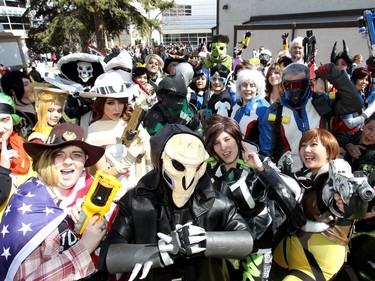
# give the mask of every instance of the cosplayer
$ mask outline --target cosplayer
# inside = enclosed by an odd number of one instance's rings
[[[361,131],[356,138],[345,146],[346,151],[345,158],[350,164],[353,171],[360,171],[368,177],[368,182],[373,186],[375,186],[375,112],[365,120]]]
[[[354,112],[347,114],[334,116],[332,123],[332,132],[338,141],[341,148],[343,148],[356,137],[356,135],[360,134],[363,124],[366,118],[370,117],[375,110],[375,103],[367,104],[367,100],[369,92],[372,86],[372,80],[370,72],[366,68],[360,67],[352,71],[351,79],[357,91],[360,95],[364,102],[364,106],[361,112]]]
[[[266,74],[269,67],[273,60],[271,51],[267,49],[263,49],[260,53],[258,59],[259,57],[260,63],[262,67],[261,67],[263,74]]]
[[[208,101],[211,95],[211,92],[209,88],[209,70],[203,68],[195,72],[194,76],[193,81],[191,84],[191,89],[192,87],[193,92],[190,97],[190,103],[191,103],[195,106],[198,111],[198,112],[202,109],[206,107]]]
[[[233,202],[213,189],[210,178],[206,172],[206,168],[208,155],[200,138],[185,126],[174,124],[167,124],[151,138],[152,161],[154,169],[140,180],[135,188],[128,191],[119,203],[119,211],[109,233],[101,247],[100,258],[100,268],[111,273],[132,273],[129,280],[157,280],[170,281],[180,277],[187,281],[210,280],[214,281],[230,280],[226,268],[224,258],[245,258],[253,249],[253,240],[248,227],[242,216],[238,214]],[[143,266],[142,276],[137,276]]]
[[[0,127],[1,131],[0,136],[1,147],[0,176],[1,183],[0,190],[0,221],[10,196],[16,188],[32,175],[32,171],[29,157],[23,147],[24,140],[15,132],[13,130],[14,126],[20,121],[20,117],[16,114],[15,105],[12,98],[0,92]]]
[[[266,76],[266,86],[265,91],[266,93],[265,100],[271,104],[275,102],[279,102],[281,97],[283,93],[283,88],[281,76],[282,74],[282,67],[278,64],[280,63],[272,63],[269,67],[265,76]]]
[[[169,57],[164,60],[164,65],[163,70],[165,74],[170,75],[175,75],[176,73],[176,67],[179,63],[186,62],[182,57],[174,56],[170,55]]]
[[[151,162],[149,152],[149,135],[145,129],[141,126],[137,128],[139,132],[135,140],[127,148],[123,143],[122,136],[128,125],[131,117],[133,108],[130,107],[129,101],[138,90],[136,85],[127,88],[126,81],[119,74],[119,70],[107,72],[99,76],[90,92],[85,92],[79,93],[82,97],[95,98],[93,105],[93,110],[96,116],[94,120],[90,125],[88,129],[87,143],[103,147],[106,149],[105,155],[95,164],[95,170],[104,170],[108,173],[116,177],[122,184],[122,188],[117,194],[116,199],[120,198],[128,189],[134,187],[138,180],[151,169]],[[139,155],[144,155],[144,157],[137,159]]]
[[[10,200],[0,225],[3,234],[0,243],[1,254],[0,259],[0,280],[77,280],[89,276],[95,272],[95,265],[90,255],[97,247],[104,236],[107,223],[104,219],[95,223],[98,217],[94,216],[89,222],[80,239],[73,231],[73,224],[69,214],[77,199],[86,195],[93,178],[85,172],[84,167],[90,166],[97,162],[104,152],[103,148],[90,145],[83,141],[83,130],[78,125],[65,123],[54,126],[46,143],[24,143],[24,148],[33,160],[33,169],[38,173],[38,177],[32,177],[19,187]]]
[[[148,83],[149,79],[148,72],[146,68],[144,67],[137,67],[133,69],[132,74],[134,83],[136,83],[139,87],[140,88],[139,92],[139,96],[135,97],[137,98],[142,95],[147,95],[147,97],[155,100],[156,98],[154,87],[152,86]]]
[[[249,145],[257,150],[255,145],[248,143],[242,143],[243,137],[239,125],[234,119],[216,114],[205,121],[205,130],[203,136],[207,150],[211,156],[208,161],[208,171],[212,179],[214,188],[234,201],[239,213],[241,214],[251,229],[254,235],[254,247],[260,250],[252,254],[245,260],[240,262],[229,260],[231,265],[227,267],[230,269],[231,280],[267,280],[271,266],[272,256],[271,249],[274,243],[272,230],[273,219],[270,213],[272,201],[268,200],[265,188],[258,178],[255,172],[242,158],[241,152],[243,149],[243,145]],[[243,265],[242,271],[240,265]]]
[[[162,79],[163,78],[163,74],[164,62],[157,54],[150,54],[145,57],[145,62],[148,73],[149,79],[150,84],[155,85],[153,84],[158,85]]]
[[[53,77],[46,77],[45,81],[71,93],[75,93],[83,91],[89,89],[93,86],[95,81],[98,76],[104,72],[104,66],[103,57],[91,54],[83,53],[75,53],[64,56],[58,61],[57,66],[60,74]]]
[[[214,66],[210,69],[210,87],[212,91],[212,94],[207,103],[207,106],[204,113],[204,119],[210,118],[209,117],[214,114],[219,114],[223,116],[230,116],[232,111],[232,102],[233,100],[227,88],[228,81],[230,74],[230,70],[223,65],[218,64]]]
[[[357,111],[362,109],[362,101],[353,84],[344,72],[339,70],[333,63],[322,65],[315,71],[316,75],[316,80],[314,80],[314,91],[311,90],[310,83],[310,70],[306,65],[299,63],[292,63],[283,70],[282,79],[284,90],[280,103],[275,103],[268,108],[263,118],[259,123],[260,138],[259,145],[262,152],[270,156],[273,162],[283,165],[279,161],[284,161],[286,155],[290,153],[293,161],[292,172],[296,172],[302,168],[303,164],[298,152],[298,144],[304,132],[310,129],[317,128],[329,128],[331,119],[333,114],[345,114]],[[336,87],[340,89],[339,94],[340,98],[336,102],[332,103],[325,92],[323,80],[326,79]]]
[[[185,80],[182,74],[179,75],[167,76],[163,79],[155,89],[159,101],[150,108],[147,112],[143,122],[144,127],[145,127],[150,135],[154,135],[158,131],[166,124],[173,123],[185,125],[194,131],[200,129],[200,122],[195,108],[189,104],[186,97],[187,95],[187,89]]]
[[[21,71],[10,71],[3,75],[1,79],[1,87],[5,94],[11,97],[14,101],[16,109],[16,113],[20,118],[19,123],[15,126],[15,130],[24,140],[28,137],[35,125],[36,121],[36,116],[35,107],[31,95],[31,83],[29,78],[27,74]]]
[[[289,44],[290,54],[293,63],[304,63],[304,54],[303,41],[303,37],[299,36],[295,38],[294,38],[292,42]]]
[[[211,69],[214,65],[219,64],[221,64],[228,68],[231,72],[232,68],[232,58],[231,56],[227,54],[227,46],[229,42],[229,37],[226,35],[222,35],[218,34],[220,35],[213,35],[211,49],[211,53],[207,55],[207,57],[203,60],[203,64],[202,67],[207,69]]]
[[[336,49],[337,41],[335,43],[332,50],[330,59],[332,63],[333,63],[341,70],[345,71],[348,76],[353,62],[353,58],[350,54],[349,49],[346,44],[344,40],[343,41],[343,51],[337,53],[337,47]]]
[[[63,116],[63,111],[66,99],[69,93],[69,92],[61,90],[56,88],[46,87],[35,87],[33,88],[35,99],[35,104],[37,115],[37,122],[32,132],[28,138],[28,141],[34,141],[45,142],[51,131],[53,127],[59,123]]]
[[[355,177],[352,173],[349,163],[342,159],[338,159],[340,150],[338,143],[331,133],[323,129],[311,129],[304,133],[299,144],[299,152],[307,170],[297,174],[297,180],[304,191],[300,203],[307,219],[306,224],[279,242],[274,251],[274,261],[283,268],[289,269],[288,274],[283,280],[331,280],[341,269],[346,259],[349,240],[353,232],[353,225],[355,221],[364,217],[368,206],[368,202],[374,198],[375,193],[365,177]],[[262,181],[273,184],[273,178],[267,175],[267,168],[260,161],[256,163],[249,161],[247,162],[258,171]],[[254,155],[248,154],[249,159],[255,159]]]
[[[86,130],[92,117],[92,104],[93,100],[89,98],[83,98],[79,96],[79,92],[88,91],[94,85],[96,78],[104,72],[104,64],[103,57],[92,54],[82,53],[75,53],[64,56],[58,61],[57,66],[60,74],[56,75],[53,77],[46,77],[45,81],[57,87],[70,93],[67,97],[67,100],[64,109],[65,114],[70,118],[75,119],[77,124],[81,126],[84,130],[87,136]]]
[[[239,72],[237,76],[236,87],[237,99],[233,106],[231,117],[238,122],[245,140],[251,141],[255,143],[259,143],[259,133],[258,126],[259,122],[263,117],[267,108],[269,107],[269,103],[264,99],[265,95],[265,79],[262,73],[257,70],[250,70],[246,69]]]

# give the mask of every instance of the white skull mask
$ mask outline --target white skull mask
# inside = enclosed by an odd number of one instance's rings
[[[89,79],[93,77],[93,68],[92,63],[86,62],[77,62],[77,66],[78,76],[83,82],[87,82]]]
[[[168,140],[162,154],[163,164],[163,176],[169,186],[172,190],[172,197],[174,204],[178,207],[183,207],[192,195],[199,180],[205,173],[207,164],[206,161],[209,156],[204,147],[203,142],[197,137],[190,134],[177,134]]]

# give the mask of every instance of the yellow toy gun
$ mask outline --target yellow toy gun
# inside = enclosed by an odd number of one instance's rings
[[[136,103],[130,119],[126,127],[125,128],[121,137],[122,143],[128,148],[130,145],[138,136],[139,131],[138,128],[143,119],[146,112],[145,108],[139,103]]]
[[[247,31],[245,34],[245,38],[240,42],[239,43],[239,47],[242,49],[246,49],[248,46],[249,45],[252,33],[253,32]]]
[[[94,215],[98,214],[100,216],[97,221],[100,221],[106,213],[110,210],[110,206],[116,193],[122,186],[120,182],[113,176],[109,174],[104,171],[98,170],[95,175],[94,180],[85,199],[83,203],[79,221],[75,225],[74,229],[76,233],[82,234],[88,223]]]

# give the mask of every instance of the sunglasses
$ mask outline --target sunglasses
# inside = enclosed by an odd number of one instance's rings
[[[298,89],[302,89],[302,90],[306,88],[309,82],[309,80],[307,79],[300,79],[298,80],[285,80],[283,83],[284,88],[287,90],[298,88]]]
[[[227,78],[222,77],[218,78],[210,77],[210,79],[209,79],[211,83],[215,82],[219,82],[222,81],[223,85],[224,84],[227,82]]]

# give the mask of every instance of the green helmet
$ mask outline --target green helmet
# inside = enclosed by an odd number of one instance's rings
[[[20,122],[20,118],[16,113],[15,115],[16,110],[15,108],[15,104],[11,97],[1,92],[0,93],[0,114],[10,114],[12,117],[14,125],[18,124]]]

